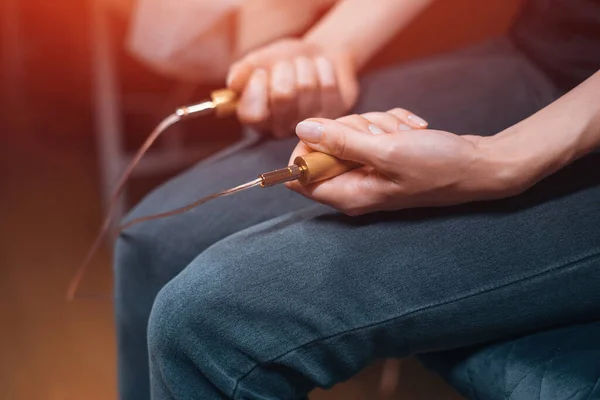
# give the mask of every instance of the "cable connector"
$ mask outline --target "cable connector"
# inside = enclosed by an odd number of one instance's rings
[[[299,179],[302,175],[302,171],[300,167],[296,165],[290,165],[290,166],[261,174],[258,178],[262,179],[261,186],[264,187],[268,187],[287,182]]]
[[[237,106],[237,97],[236,93],[228,89],[222,89],[211,92],[211,100],[180,107],[175,110],[175,114],[182,120],[201,115],[206,115],[215,111],[218,117],[225,117],[234,113]]]

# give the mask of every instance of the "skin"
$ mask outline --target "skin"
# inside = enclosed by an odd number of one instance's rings
[[[311,116],[334,118],[347,113],[355,103],[359,92],[357,73],[389,40],[429,4],[431,0],[401,0],[392,2],[387,0],[345,0],[338,3],[301,38],[280,39],[250,52],[231,67],[227,81],[227,86],[242,95],[237,109],[239,121],[260,131],[272,133],[276,137],[292,136],[294,126],[300,121]]]
[[[330,205],[349,215],[358,215],[370,212],[396,210],[414,207],[443,206],[508,197],[521,193],[549,175],[600,146],[600,70],[576,88],[539,112],[492,137],[470,135],[461,136],[448,132],[433,130],[398,130],[399,124],[414,125],[415,118],[406,110],[396,109],[383,113],[372,113],[343,117],[336,120],[312,118],[299,123],[295,131],[301,140],[290,159],[311,151],[321,151],[343,159],[357,162],[366,166],[325,181],[304,187],[296,182],[288,184],[289,188],[318,202]],[[377,125],[385,134],[372,135],[369,125]]]

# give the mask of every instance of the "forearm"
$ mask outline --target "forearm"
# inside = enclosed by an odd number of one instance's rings
[[[577,87],[537,113],[497,135],[492,146],[498,146],[499,150],[495,154],[503,154],[502,158],[505,165],[511,165],[515,174],[526,180],[525,185],[534,183],[555,172],[568,164],[600,147],[600,70]]]
[[[246,0],[241,3],[238,12],[234,15],[235,35],[235,50],[236,58],[240,57],[255,49],[273,42],[279,39],[291,37],[299,37],[309,30],[327,10],[331,8],[339,0]]]
[[[434,0],[342,0],[305,35],[305,39],[333,52],[340,51],[346,51],[350,53],[357,69],[363,66],[390,40],[401,30],[405,27],[423,10]]]

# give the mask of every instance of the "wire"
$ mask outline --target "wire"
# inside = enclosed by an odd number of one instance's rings
[[[172,114],[163,120],[152,132],[137,152],[121,176],[114,192],[108,204],[108,209],[103,222],[93,242],[84,259],[76,271],[70,282],[67,291],[67,300],[72,301],[77,297],[95,298],[104,297],[100,295],[77,295],[77,291],[82,279],[86,272],[93,257],[99,248],[105,235],[109,230],[111,221],[115,211],[117,203],[130,176],[133,171],[146,152],[164,131],[177,122],[181,120],[180,115]]]
[[[198,206],[216,198],[223,197],[257,186],[263,183],[263,178],[257,178],[257,179],[235,187],[200,199],[192,203],[182,207],[166,212],[140,217],[128,222],[120,227],[118,231],[119,233],[131,227],[140,223],[176,215],[189,211]]]

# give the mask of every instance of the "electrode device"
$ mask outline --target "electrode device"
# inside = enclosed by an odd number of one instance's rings
[[[254,180],[203,198],[183,207],[162,213],[145,216],[130,221],[119,227],[119,232],[136,224],[183,213],[211,200],[243,191],[255,187],[269,187],[291,181],[298,180],[300,184],[307,185],[332,178],[350,170],[361,166],[357,163],[340,159],[321,152],[313,152],[295,158],[293,164],[283,168],[262,173]],[[229,89],[223,89],[212,92],[210,100],[177,108],[174,113],[165,118],[152,132],[138,151],[122,175],[115,191],[108,206],[108,210],[100,229],[84,260],[74,276],[68,289],[67,296],[70,301],[79,296],[77,290],[91,260],[109,229],[117,201],[132,172],[147,151],[163,132],[176,123],[183,120],[213,113],[220,117],[225,117],[235,113],[237,102],[237,94]],[[85,297],[99,297],[97,296],[82,296]]]

